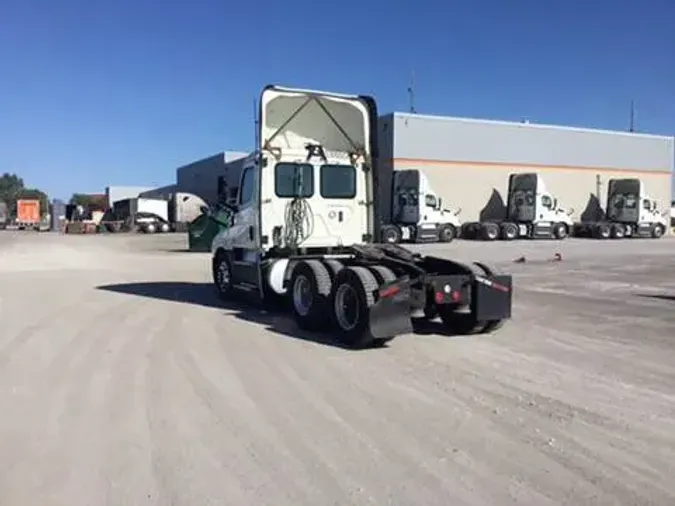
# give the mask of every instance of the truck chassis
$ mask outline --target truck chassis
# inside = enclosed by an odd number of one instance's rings
[[[573,236],[583,238],[608,239],[641,238],[648,238],[659,239],[665,234],[665,227],[659,223],[627,223],[612,221],[596,221],[592,222],[582,222],[574,224]]]
[[[461,237],[468,240],[482,240],[487,241],[502,240],[509,241],[519,239],[562,240],[566,238],[569,234],[569,228],[567,224],[560,222],[556,223],[550,222],[540,222],[535,224],[527,223],[519,223],[507,220],[502,221],[496,220],[482,222],[470,222],[463,224]]]
[[[446,332],[457,334],[480,334],[496,331],[511,315],[512,293],[512,278],[508,275],[499,275],[487,266],[477,262],[469,265],[431,256],[422,256],[397,245],[368,245],[353,246],[326,254],[307,253],[287,256],[283,277],[284,296],[290,301],[295,322],[303,330],[332,333],[342,345],[353,348],[371,347],[412,331],[414,318],[431,319],[439,317]],[[232,298],[239,289],[251,290],[251,284],[238,278],[232,253],[219,249],[214,255],[212,269],[214,282],[219,296],[226,299]],[[271,256],[261,262],[265,280],[278,257]],[[276,295],[267,282],[262,293],[263,298]]]

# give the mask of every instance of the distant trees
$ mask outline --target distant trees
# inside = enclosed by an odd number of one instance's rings
[[[36,188],[26,188],[23,179],[16,174],[4,173],[0,178],[0,201],[7,203],[10,216],[16,217],[16,201],[22,199],[36,199],[40,201],[40,210],[42,217],[49,212],[49,199],[47,194]]]
[[[84,194],[76,193],[71,196],[68,204],[82,206],[87,209],[94,210],[106,210],[108,206],[106,196],[102,195]]]

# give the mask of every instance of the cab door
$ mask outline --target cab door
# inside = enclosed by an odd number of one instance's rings
[[[259,199],[259,187],[258,183],[259,175],[258,167],[255,163],[243,168],[241,176],[237,200],[237,208],[233,218],[230,233],[231,241],[231,254],[232,274],[234,282],[241,287],[256,290],[262,295],[260,260]]]

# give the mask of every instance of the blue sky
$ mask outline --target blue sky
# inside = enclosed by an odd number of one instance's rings
[[[412,69],[416,75],[418,112],[425,113],[516,120],[618,129],[628,128],[630,100],[636,100],[638,130],[675,136],[675,0],[591,0],[545,1],[525,0],[391,1],[271,2],[108,0],[1,0],[0,5],[0,170],[20,173],[29,185],[39,187],[54,196],[67,198],[74,192],[99,192],[108,184],[159,185],[174,182],[176,166],[220,151],[250,149],[253,141],[252,102],[266,83],[376,95],[381,113],[408,109],[407,87]]]

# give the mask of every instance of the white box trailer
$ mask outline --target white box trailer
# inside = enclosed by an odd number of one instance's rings
[[[120,221],[132,221],[135,225],[140,225],[148,232],[153,232],[157,229],[164,231],[169,231],[169,209],[168,202],[163,199],[139,198],[130,198],[114,202],[113,207],[113,211],[116,219]],[[148,228],[149,223],[154,226]]]

